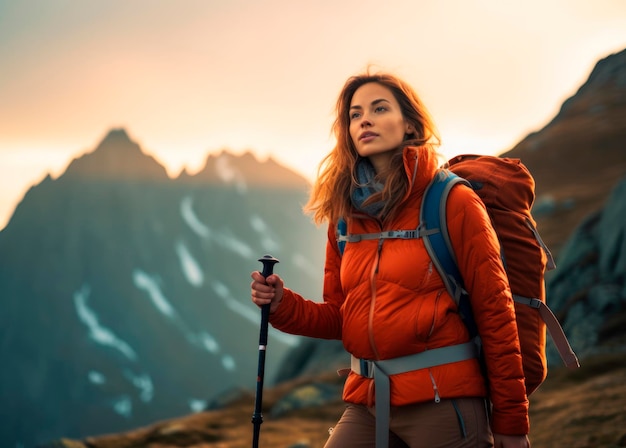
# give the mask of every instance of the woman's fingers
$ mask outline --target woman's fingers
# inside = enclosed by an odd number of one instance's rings
[[[266,279],[258,272],[256,271],[251,274],[253,280],[251,283],[251,292],[252,300],[255,304],[259,305],[263,305],[267,304],[271,302],[275,295],[275,289],[273,286],[266,284]]]
[[[256,305],[261,306],[272,303],[272,313],[276,310],[282,300],[283,292],[283,283],[281,278],[274,274],[271,275],[266,278],[263,277],[260,272],[256,271],[251,274],[253,280],[251,284],[251,296],[252,300]]]

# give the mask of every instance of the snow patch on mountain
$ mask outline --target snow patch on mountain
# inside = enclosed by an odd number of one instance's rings
[[[89,285],[83,285],[82,288],[74,293],[74,302],[75,308],[80,320],[89,328],[89,337],[101,345],[110,347],[119,351],[129,359],[134,361],[138,357],[130,345],[117,336],[109,329],[101,325],[95,312],[87,306],[87,300],[91,292]]]
[[[179,258],[182,271],[188,281],[191,285],[199,288],[204,284],[204,276],[199,264],[193,257],[185,244],[179,241],[176,245],[176,252]]]
[[[264,250],[269,253],[276,252],[280,251],[281,246],[278,242],[278,239],[274,233],[263,219],[259,215],[253,214],[250,219],[250,226],[261,236],[260,242]]]
[[[216,159],[216,174],[226,183],[230,183],[234,184],[238,192],[242,194],[247,191],[247,185],[245,181],[245,178],[242,172],[231,164],[231,158],[227,153],[223,153]]]
[[[209,353],[216,354],[220,353],[220,348],[219,344],[215,338],[209,334],[205,332],[201,332],[199,335],[197,340],[203,348],[207,350]]]
[[[211,236],[211,232],[210,228],[205,225],[197,216],[193,208],[193,198],[190,196],[186,196],[181,200],[180,207],[181,215],[186,224],[199,236],[207,239]]]
[[[102,345],[114,348],[122,353],[130,360],[136,361],[137,357],[136,353],[128,344],[118,337],[110,330],[104,327],[99,323],[97,315],[94,310],[87,306],[87,300],[90,293],[90,289],[88,285],[84,285],[81,289],[74,294],[74,301],[76,310],[80,320],[89,328],[89,336],[97,342]],[[124,369],[123,374],[130,382],[135,387],[139,390],[139,397],[144,402],[150,402],[154,394],[154,387],[150,376],[146,373],[137,374],[128,369]],[[126,395],[115,398],[110,404],[115,412],[127,418],[132,417],[132,399]],[[105,375],[98,371],[90,370],[87,377],[89,382],[95,385],[103,385],[106,381]]]
[[[148,374],[140,374],[138,375],[127,369],[124,370],[124,375],[140,392],[140,399],[144,402],[149,402],[152,400],[154,393],[154,389],[153,384],[151,378]]]
[[[236,368],[236,363],[234,358],[230,355],[224,355],[221,360],[222,362],[223,367],[228,371],[234,371]]]
[[[251,322],[255,323],[259,320],[258,311],[241,303],[234,298],[233,298],[227,285],[216,280],[212,282],[212,288],[218,296],[230,310],[236,313]]]
[[[176,318],[176,311],[163,294],[156,281],[146,273],[138,269],[133,272],[133,280],[136,287],[147,292],[149,297],[156,308],[164,315],[171,318]]]
[[[242,240],[238,238],[228,229],[224,229],[220,231],[213,230],[199,219],[193,208],[193,198],[190,196],[186,196],[181,200],[180,209],[182,218],[192,231],[201,238],[211,241],[219,246],[237,254],[244,258],[248,259],[253,256],[253,251],[251,247]],[[266,240],[261,243],[270,248],[274,248],[278,245],[270,240]],[[253,225],[260,226],[265,225],[257,219]]]
[[[234,357],[228,354],[220,354],[221,350],[219,344],[212,336],[205,332],[201,332],[197,334],[190,330],[188,326],[182,319],[170,303],[163,294],[156,280],[141,270],[135,270],[133,274],[135,285],[139,288],[147,292],[155,307],[163,314],[172,320],[186,337],[187,341],[193,345],[197,346],[216,356],[221,356],[220,360],[223,367],[228,371],[234,371],[236,368],[236,363]],[[137,384],[144,384],[140,382]]]
[[[243,258],[247,260],[254,256],[254,252],[250,246],[243,241],[238,239],[230,230],[226,229],[224,231],[220,232],[214,240],[219,245],[226,249],[231,251],[239,255]]]
[[[126,395],[122,395],[112,399],[112,406],[115,412],[120,415],[128,419],[132,418],[132,401],[130,397]]]
[[[91,383],[97,385],[101,385],[105,383],[106,379],[105,375],[100,372],[92,370],[88,372],[88,378]]]
[[[188,402],[190,410],[195,413],[204,411],[207,407],[208,403],[206,400],[196,399],[189,399]]]

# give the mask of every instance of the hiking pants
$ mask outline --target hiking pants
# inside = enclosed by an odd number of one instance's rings
[[[460,398],[456,399],[442,399],[439,403],[429,402],[397,407],[391,407],[389,427],[389,448],[432,448],[493,447],[493,437],[490,427],[486,403],[483,398]],[[360,405],[348,404],[342,416],[332,432],[324,448],[375,448],[375,409]]]

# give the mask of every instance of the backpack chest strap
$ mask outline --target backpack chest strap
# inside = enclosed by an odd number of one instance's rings
[[[376,427],[376,448],[388,448],[388,442],[390,407],[390,383],[389,376],[430,367],[467,360],[478,357],[475,342],[466,343],[429,350],[419,353],[391,359],[379,361],[362,360],[351,355],[351,370],[360,375],[374,379],[375,387]]]
[[[336,240],[339,242],[347,242],[354,243],[366,240],[397,239],[416,239],[439,232],[439,229],[425,229],[420,226],[416,229],[406,230],[392,230],[373,233],[338,235]]]

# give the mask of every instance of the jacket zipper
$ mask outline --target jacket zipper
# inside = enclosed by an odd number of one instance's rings
[[[376,255],[372,269],[370,277],[371,291],[371,295],[369,315],[368,324],[369,333],[369,337],[370,343],[376,359],[380,358],[376,345],[374,338],[374,327],[373,329],[374,313],[377,293],[376,286],[376,277],[378,273],[381,252],[384,239],[380,238],[378,243]]]
[[[431,327],[428,334],[428,338],[433,334],[436,324],[436,322],[437,310],[440,299],[444,291],[443,288],[441,291],[440,289],[435,300],[435,303],[433,317],[431,325]]]
[[[433,387],[435,395],[435,400],[434,398],[435,403],[439,403],[440,401],[440,397],[438,387],[435,381],[434,377],[430,368],[428,370]]]
[[[435,303],[433,319],[430,330],[428,336],[429,338],[433,332],[436,325],[436,321],[437,309],[440,298],[444,290],[440,290],[436,298]],[[440,397],[438,387],[435,380],[430,367],[428,370],[432,385],[433,385],[434,393],[435,394],[434,399],[435,403],[440,403]]]

